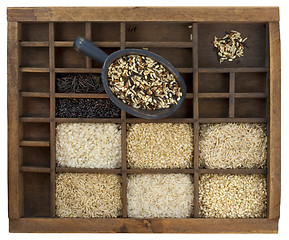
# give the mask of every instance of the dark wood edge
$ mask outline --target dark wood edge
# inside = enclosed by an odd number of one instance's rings
[[[269,23],[269,33],[270,55],[270,127],[270,150],[269,179],[269,219],[279,219],[280,215],[280,207],[281,185],[281,63],[280,40],[280,36],[279,23]]]
[[[8,214],[10,219],[17,219],[21,217],[23,208],[22,205],[21,175],[19,171],[20,164],[19,153],[19,148],[18,144],[19,142],[19,125],[18,121],[19,115],[19,103],[18,99],[19,93],[19,78],[18,65],[19,67],[18,50],[19,46],[18,39],[18,31],[19,31],[17,22],[8,22],[7,57],[7,85],[8,91],[7,95],[8,129]]]
[[[72,173],[97,173],[114,174],[122,174],[121,169],[108,169],[90,168],[81,168],[63,167],[56,167],[56,172],[59,173],[69,172]]]
[[[278,220],[260,219],[191,219],[134,219],[130,218],[106,219],[87,219],[81,218],[75,219],[69,218],[65,219],[55,218],[23,218],[15,220],[9,220],[9,231],[14,233],[18,232],[27,233],[31,232],[38,233],[85,233],[89,232],[94,233],[278,233]]]
[[[7,21],[18,21],[22,22],[29,21],[47,22],[52,21],[56,22],[89,21],[154,21],[187,22],[217,22],[237,22],[279,22],[279,7],[33,7],[26,7],[24,8],[7,8]]]

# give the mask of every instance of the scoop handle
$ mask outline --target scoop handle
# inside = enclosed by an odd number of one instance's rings
[[[75,50],[89,57],[95,61],[103,65],[105,61],[108,56],[105,52],[88,40],[83,37],[77,37],[74,42],[73,46]]]

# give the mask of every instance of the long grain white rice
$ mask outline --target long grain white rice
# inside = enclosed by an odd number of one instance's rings
[[[199,199],[199,211],[200,217],[211,218],[262,218],[266,217],[267,200],[266,179],[265,175],[228,175],[206,174],[200,176]]]
[[[128,178],[127,192],[128,212],[128,217],[141,218],[180,218],[193,217],[194,194],[193,177],[188,174],[139,174],[137,175],[130,175]]]
[[[99,174],[77,173],[58,173],[56,176],[56,216],[63,218],[77,218],[75,217],[84,218],[115,218],[121,216],[122,203],[121,198],[121,177],[113,174]]]
[[[160,168],[191,168],[193,165],[193,129],[191,124],[169,123],[142,123],[138,124],[127,125],[127,160],[129,169],[130,168],[159,169]]]
[[[229,168],[266,168],[267,152],[267,145],[266,126],[265,124],[249,123],[222,123],[220,124],[202,124],[200,128],[200,135],[199,144],[200,154],[199,156],[200,166],[211,169],[216,168],[224,169]]]
[[[89,168],[120,168],[121,164],[121,132],[119,124],[104,123],[62,123],[57,125],[56,130],[56,160],[57,166],[64,167]]]

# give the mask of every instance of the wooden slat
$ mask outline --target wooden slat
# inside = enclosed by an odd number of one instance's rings
[[[55,55],[54,40],[55,38],[54,23],[50,22],[49,25],[49,61],[50,83],[50,136],[50,189],[50,213],[53,218],[55,215],[55,172],[56,152],[56,134],[55,130],[56,126],[55,121]]]
[[[109,98],[107,94],[99,94],[83,93],[55,93],[55,98],[102,98],[100,99],[106,98],[104,99]]]
[[[40,73],[45,73],[49,72],[49,68],[45,68],[29,67],[20,67],[19,70],[21,72],[33,72],[31,73],[35,72]]]
[[[47,47],[49,46],[49,42],[47,41],[23,41],[19,42],[20,46],[23,47]]]
[[[267,174],[268,170],[266,169],[198,169],[199,173],[204,174]]]
[[[278,220],[260,219],[188,219],[185,218],[181,219],[168,218],[160,219],[154,219],[112,218],[108,219],[94,218],[89,219],[83,218],[22,218],[17,220],[10,220],[9,224],[10,232],[52,232],[56,233],[60,232],[67,233],[85,233],[89,232],[104,233],[160,233],[164,232],[171,233],[249,233],[278,233]]]
[[[81,168],[63,167],[56,167],[56,172],[62,172],[79,173],[98,173],[115,174],[121,174],[121,169],[108,169],[90,168]]]
[[[44,98],[48,98],[50,97],[50,93],[40,92],[22,92],[21,90],[20,95],[22,97],[31,97]]]
[[[93,45],[94,44],[99,47],[120,47],[120,42],[114,41],[109,41],[105,42],[101,41],[97,42],[93,41]],[[73,47],[73,41],[55,41],[54,43],[55,47]],[[88,24],[90,23],[85,23]]]
[[[198,98],[229,98],[230,94],[228,93],[198,93]]]
[[[18,65],[19,67],[18,50],[19,46],[18,39],[18,23],[14,22],[12,23],[8,23],[7,60],[7,83],[8,91],[7,95],[8,99],[7,104],[8,102],[8,214],[10,219],[16,219],[20,218],[23,214],[23,196],[21,187],[21,183],[22,179],[19,170],[20,165],[18,145],[19,141],[19,126],[18,122],[19,112],[19,103],[18,99],[19,83],[19,78]]]
[[[235,98],[267,98],[268,96],[268,94],[266,93],[235,93]]]
[[[270,181],[269,190],[269,219],[279,219],[280,215],[280,205],[281,183],[281,65],[280,38],[279,23],[269,23],[269,32],[270,54],[270,148],[269,183]]]
[[[225,68],[219,67],[221,68],[199,68],[199,72],[202,73],[222,73],[239,72],[268,72],[269,70],[268,68],[264,67],[251,67],[233,68]]]
[[[267,119],[265,118],[200,118],[199,121],[201,123],[223,123],[240,122],[257,123],[266,123],[267,121]]]
[[[191,48],[193,47],[193,43],[191,42],[126,42],[126,46],[127,48],[132,47],[139,47],[137,48],[150,47],[167,48]]]
[[[48,141],[20,141],[20,146],[23,146],[21,147],[25,146],[30,147],[28,146],[35,147],[48,147],[50,146],[50,142]]]
[[[55,68],[55,72],[58,73],[101,73],[102,69],[100,68]]]
[[[90,42],[91,40],[91,22],[86,22],[85,25],[85,38],[89,40]],[[92,62],[91,58],[90,58],[86,56],[85,59],[86,57],[86,68],[91,68],[92,64]]]
[[[279,21],[279,11],[278,7],[195,7],[143,7],[70,7],[68,8],[58,7],[29,8],[8,8],[7,13],[8,21],[47,21],[63,22],[82,21],[146,21],[187,22],[201,22],[205,21],[222,22],[258,22]]]
[[[132,118],[127,118],[126,121],[128,123],[192,123],[194,122],[194,118],[172,118],[154,119],[150,119]]]
[[[194,173],[194,169],[127,169],[127,173],[132,174],[143,174],[147,173],[156,174],[168,174],[172,173],[176,174],[177,173],[192,174]]]
[[[194,72],[194,68],[176,68],[176,70],[180,73],[193,73]]]
[[[121,123],[121,119],[119,118],[55,118],[55,122],[61,122],[74,123],[72,122],[81,123]]]
[[[230,95],[229,100],[229,116],[230,118],[234,118],[235,114],[235,74],[234,72],[230,72],[229,77],[229,91]]]
[[[25,166],[21,166],[20,169],[21,172],[25,172],[40,173],[50,173],[50,168],[40,167]]]

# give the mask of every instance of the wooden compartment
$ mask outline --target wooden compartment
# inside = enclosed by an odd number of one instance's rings
[[[278,221],[280,213],[280,138],[281,92],[279,20],[278,8],[153,8],[92,8],[8,8],[8,153],[9,175],[9,219],[11,232],[125,232],[232,233],[276,233],[278,229]],[[83,36],[91,40],[108,54],[118,50],[133,48],[144,49],[154,52],[165,58],[175,66],[184,79],[187,86],[187,94],[183,105],[172,115],[166,119],[150,120],[137,118],[122,111],[119,118],[58,118],[55,114],[57,100],[62,98],[73,99],[108,99],[107,94],[81,93],[56,93],[56,77],[64,73],[89,73],[100,74],[102,66],[74,50],[72,41],[78,36]],[[263,123],[267,125],[267,160],[265,168],[223,169],[212,169],[200,167],[200,126],[209,123]],[[185,169],[132,169],[127,166],[127,156],[126,135],[129,124],[136,123],[189,123],[193,130],[193,166]],[[227,219],[201,218],[199,202],[200,177],[206,174],[261,174],[266,176],[268,197],[267,214],[266,218],[246,219]],[[55,188],[57,173],[98,173],[117,174],[121,176],[121,192],[122,210],[119,218],[56,218],[56,207]],[[121,167],[113,169],[62,167],[56,166],[56,126],[60,123],[112,123],[119,124],[121,128]],[[128,175],[147,173],[156,174],[185,173],[192,176],[194,188],[194,211],[188,218],[128,218]],[[219,63],[211,42],[215,36],[222,37],[230,30],[238,30],[244,37],[248,37],[244,57],[232,62]]]

